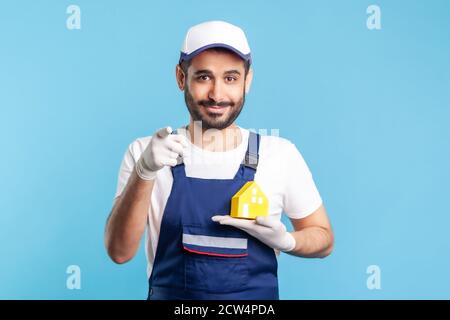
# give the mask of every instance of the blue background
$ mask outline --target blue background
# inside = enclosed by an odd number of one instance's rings
[[[182,94],[176,87],[174,72],[184,34],[190,26],[207,20],[220,19],[239,25],[246,31],[253,52],[255,76],[253,86],[238,124],[248,128],[280,128],[280,135],[296,143],[310,167],[331,219],[336,237],[335,252],[326,259],[311,260],[282,255],[279,262],[280,291],[282,299],[385,299],[450,298],[450,218],[447,200],[449,194],[450,164],[450,1],[197,1],[10,1],[0,4],[0,143],[1,147],[0,224],[0,299],[144,299],[147,293],[146,264],[143,246],[134,260],[124,265],[116,265],[107,257],[103,244],[104,225],[112,205],[120,162],[129,143],[165,125],[179,126],[188,122],[188,116]],[[382,30],[368,30],[366,8],[373,3],[381,7]],[[66,9],[71,3],[81,7],[81,30],[68,30]],[[81,268],[81,290],[68,290],[66,268],[73,263]],[[369,290],[366,285],[368,265],[378,265],[381,269],[381,290]]]

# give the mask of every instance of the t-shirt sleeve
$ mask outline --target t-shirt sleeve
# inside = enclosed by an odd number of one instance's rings
[[[131,143],[128,147],[123,157],[119,171],[118,178],[117,186],[115,195],[114,200],[119,196],[120,196],[123,191],[134,168],[136,161],[134,156],[133,155],[133,143]]]
[[[287,161],[286,172],[286,180],[284,196],[284,211],[289,218],[296,219],[301,219],[311,214],[321,206],[322,200],[314,181],[311,173],[304,159],[294,144],[289,141],[286,147],[286,157]]]

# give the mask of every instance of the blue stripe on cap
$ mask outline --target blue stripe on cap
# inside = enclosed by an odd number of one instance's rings
[[[217,43],[213,44],[210,44],[199,48],[189,54],[182,52],[180,54],[180,58],[179,63],[180,63],[185,60],[189,60],[204,51],[211,48],[223,48],[228,49],[235,53],[243,59],[243,60],[248,61],[251,63],[251,53],[245,54],[244,54],[235,48],[229,45],[221,43]]]

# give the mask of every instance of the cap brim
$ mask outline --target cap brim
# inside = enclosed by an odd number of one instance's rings
[[[229,45],[220,43],[215,43],[217,44],[210,44],[197,49],[189,54],[182,52],[180,54],[180,58],[179,62],[181,63],[183,61],[189,60],[196,56],[202,52],[208,49],[215,48],[224,48],[229,50],[235,53],[236,54],[245,61],[249,61],[251,64],[251,53],[245,54],[244,54],[235,48]]]

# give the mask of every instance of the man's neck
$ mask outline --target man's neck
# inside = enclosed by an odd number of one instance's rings
[[[192,143],[197,146],[207,151],[219,152],[228,151],[237,148],[241,144],[242,138],[241,130],[237,125],[233,124],[226,128],[221,130],[217,129],[203,129],[201,126],[201,122],[198,121],[194,122],[191,120],[188,127],[189,136]]]

